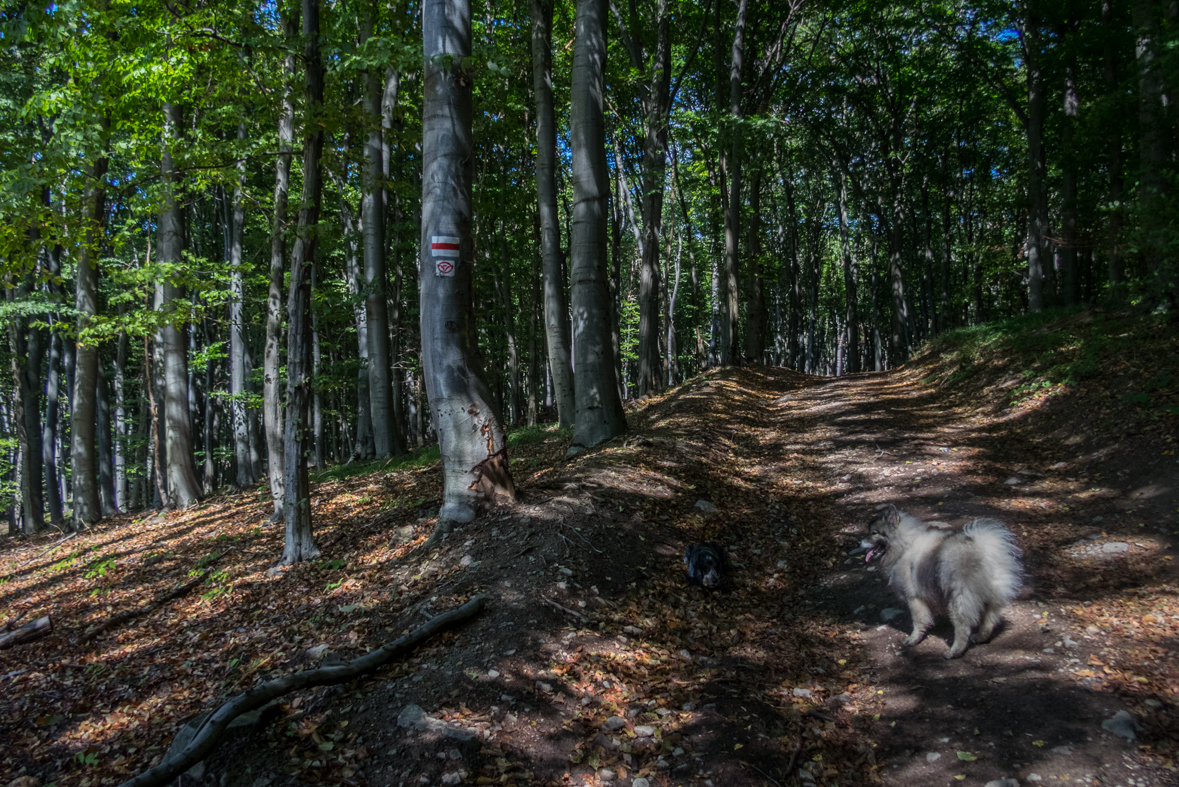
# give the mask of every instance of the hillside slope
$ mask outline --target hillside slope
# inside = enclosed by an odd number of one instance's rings
[[[0,785],[23,774],[41,785],[113,785],[157,761],[183,721],[262,678],[362,653],[479,592],[490,597],[481,617],[365,680],[288,697],[279,720],[220,749],[203,779],[227,787],[296,784],[745,785],[976,784],[1000,778],[1174,784],[1179,626],[1174,563],[1175,493],[1174,335],[1167,327],[1119,316],[1078,314],[948,336],[902,370],[835,379],[812,378],[778,369],[712,371],[629,410],[630,434],[567,463],[568,434],[544,428],[514,434],[509,450],[522,497],[424,551],[440,493],[436,453],[385,466],[332,468],[318,480],[312,502],[323,560],[279,570],[282,535],[259,492],[213,499],[194,511],[116,519],[62,544],[54,537],[0,541],[0,622],[53,612],[54,636],[0,653]],[[1030,582],[996,639],[946,663],[942,628],[911,652],[898,649],[908,618],[856,550],[859,529],[886,502],[954,525],[984,514],[1011,522],[1026,553]],[[727,543],[737,564],[730,590],[716,595],[685,585],[680,557],[684,544],[702,539]],[[81,644],[91,626],[159,598],[216,554],[215,572],[196,591]],[[1102,730],[1101,722],[1123,708],[1144,728],[1133,745]],[[423,730],[408,725],[415,706],[441,722]]]

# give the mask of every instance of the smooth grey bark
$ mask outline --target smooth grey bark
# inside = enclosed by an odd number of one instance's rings
[[[82,243],[78,251],[75,281],[75,307],[77,315],[77,332],[71,405],[71,442],[73,526],[76,531],[101,519],[101,503],[98,490],[97,413],[98,345],[87,338],[87,331],[98,312],[98,277],[97,262],[99,239],[106,214],[106,194],[102,184],[109,160],[103,155],[91,168],[91,184],[87,190]],[[104,119],[104,128],[110,124]]]
[[[239,159],[236,164],[238,178],[233,191],[230,227],[229,259],[231,276],[230,283],[231,295],[229,303],[231,423],[233,432],[236,473],[235,482],[238,488],[244,489],[253,485],[256,480],[251,459],[249,433],[250,429],[246,404],[247,356],[244,317],[244,295],[242,250],[245,215],[243,196],[246,175],[244,159]],[[239,142],[246,139],[245,123],[239,121],[237,135]]]
[[[204,375],[204,389],[206,393],[202,433],[204,460],[202,471],[202,488],[211,492],[216,487],[217,479],[215,456],[215,443],[218,424],[216,402],[209,394],[215,387],[214,376],[215,362],[210,358],[205,364]],[[206,348],[211,344],[213,336],[209,319],[202,320],[203,337]],[[231,430],[233,425],[231,420]]]
[[[289,45],[283,61],[283,88],[278,133],[278,149],[271,234],[271,245],[263,369],[263,419],[267,448],[267,471],[274,507],[271,521],[283,520],[284,482],[284,430],[281,394],[281,334],[283,315],[283,283],[286,266],[286,227],[294,125],[293,78],[295,63],[294,43],[298,38],[299,14],[296,7],[283,14],[280,3],[280,11],[283,17],[284,39]]]
[[[163,281],[163,299],[164,323],[160,332],[163,345],[164,369],[164,416],[165,422],[166,470],[170,503],[181,509],[192,507],[201,500],[201,491],[196,472],[189,401],[188,338],[183,326],[187,323],[176,313],[187,308],[185,289],[173,280]],[[177,178],[174,169],[172,150],[178,142],[182,119],[180,109],[176,104],[165,103],[163,108],[164,118],[164,147],[161,162],[163,198],[158,227],[158,259],[163,264],[183,264],[184,236],[182,209],[176,199]]]
[[[154,343],[145,340],[145,362],[150,370],[148,392],[152,426],[152,453],[153,473],[155,480],[154,494],[159,507],[168,506],[168,491],[166,467],[164,400],[164,377],[163,342],[162,337],[158,331]],[[159,311],[163,306],[163,290],[162,285],[157,284],[153,301],[154,308]]]
[[[511,269],[509,264],[510,256],[506,226],[501,219],[499,230],[500,260],[500,271],[495,280],[495,285],[504,308],[504,323],[507,351],[509,389],[507,422],[510,426],[514,424],[521,418],[521,382],[519,358],[517,346],[515,308],[513,297]]]
[[[841,167],[838,174],[838,181],[836,185],[839,229],[843,260],[845,291],[846,296],[845,307],[845,324],[847,328],[848,342],[847,351],[848,371],[853,374],[860,372],[860,361],[858,337],[858,316],[857,312],[858,294],[858,273],[849,236],[847,177]]]
[[[515,498],[502,422],[480,368],[473,298],[473,202],[472,77],[466,61],[471,55],[471,11],[467,0],[426,0],[423,9],[423,47],[425,63],[423,134],[423,186],[420,264],[420,284],[422,363],[429,403],[438,436],[443,468],[443,500],[437,532],[446,532],[453,524],[473,521],[481,504],[494,502],[497,497]],[[435,243],[458,246],[457,250],[433,247]]]
[[[370,379],[368,366],[370,357],[366,307],[364,296],[364,282],[355,238],[361,236],[352,209],[347,200],[341,199],[341,218],[345,233],[345,270],[349,292],[355,300],[353,310],[357,328],[359,366],[356,386],[357,404],[356,434],[352,456],[358,459],[372,459],[376,452],[372,424],[371,398],[369,393]]]
[[[404,453],[393,410],[386,262],[385,225],[384,163],[382,135],[382,101],[385,85],[382,71],[374,66],[365,71],[363,103],[368,132],[363,150],[364,162],[361,209],[363,230],[366,326],[368,337],[368,356],[369,392],[375,450],[378,458]],[[376,10],[374,0],[369,0],[363,7],[360,20],[360,41],[362,45],[372,36]]]
[[[403,279],[400,257],[402,222],[401,199],[399,194],[393,193],[391,210],[388,187],[393,183],[391,141],[394,129],[400,130],[402,123],[394,117],[398,99],[401,79],[400,71],[391,67],[386,69],[384,88],[381,103],[382,147],[382,171],[385,185],[382,192],[385,201],[384,216],[386,223],[385,239],[388,250],[386,257],[387,263],[391,262],[393,269],[393,283],[389,294],[390,362],[393,430],[403,450],[407,450],[404,398],[404,378],[398,367],[402,345],[401,306]]]
[[[556,131],[552,87],[552,32],[553,0],[530,0],[532,23],[532,52],[533,84],[537,118],[537,154],[535,167],[541,239],[544,297],[544,319],[547,350],[560,426],[566,429],[574,424],[576,410],[574,380],[570,355],[571,343],[568,311],[563,277],[556,189]]]
[[[607,230],[607,203],[610,187],[606,158],[603,107],[606,57],[606,0],[577,0],[571,99],[571,131],[573,198],[571,245],[571,267],[576,416],[574,434],[568,455],[574,455],[626,431],[626,423],[616,383],[610,324],[610,306],[606,275],[608,245]]]
[[[739,315],[738,239],[740,234],[741,148],[740,122],[742,115],[741,100],[742,92],[741,79],[743,67],[744,41],[748,7],[748,0],[738,0],[737,16],[734,29],[729,75],[730,148],[722,148],[722,191],[727,176],[728,192],[724,206],[724,242],[723,271],[720,277],[721,314],[720,319],[720,360],[722,365],[735,365],[739,363],[738,325]]]
[[[1048,228],[1048,214],[1043,134],[1046,109],[1046,102],[1041,61],[1041,19],[1030,8],[1021,23],[1028,97],[1027,125],[1028,169],[1028,229],[1027,242],[1029,310],[1034,312],[1041,311],[1045,306],[1045,280],[1044,261]]]
[[[287,388],[284,455],[284,513],[286,521],[283,564],[289,565],[316,558],[320,552],[314,541],[311,514],[310,488],[307,455],[314,439],[312,416],[312,277],[314,269],[322,191],[322,154],[325,134],[319,120],[323,111],[324,79],[320,38],[320,0],[302,0],[304,81],[304,118],[303,183],[296,239],[292,256],[288,299]]]

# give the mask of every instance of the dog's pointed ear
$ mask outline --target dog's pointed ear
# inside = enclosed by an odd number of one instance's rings
[[[901,518],[901,513],[895,505],[889,505],[887,509],[882,513],[882,517],[885,523],[890,526],[895,528],[899,525]]]

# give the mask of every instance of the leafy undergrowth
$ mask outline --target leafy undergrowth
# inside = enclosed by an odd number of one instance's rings
[[[159,761],[180,724],[261,680],[332,658],[350,659],[482,591],[491,597],[486,612],[472,624],[422,647],[413,657],[343,689],[313,690],[286,699],[282,715],[227,771],[225,784],[434,782],[458,767],[468,783],[596,785],[609,778],[754,785],[797,768],[825,783],[879,783],[870,730],[880,702],[855,631],[807,613],[800,599],[834,561],[837,538],[821,524],[831,515],[823,477],[766,418],[766,404],[788,389],[810,384],[801,374],[729,371],[703,376],[629,410],[631,433],[569,463],[562,459],[571,436],[552,427],[522,431],[511,438],[512,468],[522,496],[425,551],[440,497],[440,467],[426,451],[400,462],[326,469],[315,482],[311,501],[321,560],[281,570],[282,533],[261,490],[213,498],[190,511],[118,517],[65,542],[54,536],[5,540],[0,548],[2,624],[53,614],[53,636],[0,653],[0,783],[21,774],[61,785],[115,784]],[[741,568],[729,592],[714,594],[685,586],[679,556],[686,542],[714,538],[734,546]],[[396,717],[409,703],[479,736],[476,750],[440,748],[441,760],[402,740]],[[82,644],[82,634],[108,618],[150,604],[206,567],[214,571],[195,591]],[[704,514],[695,501],[711,501],[720,511]]]

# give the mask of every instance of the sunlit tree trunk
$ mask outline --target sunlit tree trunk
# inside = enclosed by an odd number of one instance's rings
[[[312,559],[320,554],[313,537],[307,455],[314,439],[312,416],[312,284],[322,192],[321,165],[324,134],[320,120],[323,109],[324,79],[320,40],[319,0],[302,0],[305,78],[303,169],[303,184],[296,240],[292,257],[288,298],[287,389],[284,453],[284,512],[286,523],[283,563],[288,565]]]
[[[284,38],[289,47],[283,61],[283,89],[278,131],[278,155],[274,196],[274,213],[272,219],[266,330],[263,365],[263,418],[267,449],[267,470],[274,507],[273,522],[283,518],[284,484],[284,430],[280,383],[281,355],[281,333],[283,317],[283,281],[286,268],[286,226],[294,124],[294,104],[291,96],[295,63],[294,44],[298,37],[299,14],[297,6],[283,13]]]
[[[573,425],[575,418],[574,378],[570,361],[570,331],[562,269],[555,175],[556,167],[556,139],[552,87],[552,30],[553,0],[531,0],[533,84],[537,115],[537,140],[536,177],[540,223],[544,295],[544,320],[548,355],[560,425],[564,428]]]
[[[163,343],[165,388],[164,397],[166,460],[169,498],[171,503],[182,510],[200,502],[201,492],[196,472],[189,404],[188,341],[176,312],[189,308],[183,287],[168,277],[163,284],[163,308],[166,321],[161,330]],[[176,178],[172,154],[173,146],[178,143],[182,119],[178,105],[167,103],[164,107],[164,149],[161,167],[164,196],[159,222],[158,259],[164,265],[179,265],[183,263],[184,237],[182,210],[176,199]]]
[[[504,430],[479,364],[473,297],[472,179],[474,162],[472,132],[472,76],[465,61],[471,54],[471,11],[467,0],[426,0],[423,9],[425,80],[423,115],[423,182],[420,272],[422,363],[433,421],[438,434],[443,470],[443,504],[439,515],[438,532],[445,532],[454,524],[472,521],[481,505],[502,497],[515,499]]]
[[[233,192],[230,245],[231,295],[229,306],[231,406],[234,442],[237,486],[243,489],[253,485],[255,481],[250,453],[249,426],[246,403],[246,380],[248,372],[246,361],[242,248],[245,214],[243,195],[245,184],[245,160],[239,159],[237,165],[239,176]],[[237,133],[239,141],[244,141],[246,136],[245,122],[239,122]]]
[[[606,280],[607,230],[607,201],[610,189],[606,158],[603,108],[606,56],[606,0],[577,0],[571,100],[571,133],[573,192],[571,255],[574,367],[576,375],[576,421],[570,455],[579,453],[627,430],[614,371],[614,355],[611,344],[609,294]]]
[[[97,264],[99,239],[106,215],[106,195],[103,186],[109,160],[104,156],[98,159],[90,170],[91,182],[87,189],[82,243],[77,253],[75,306],[77,315],[77,335],[71,417],[71,444],[73,519],[75,529],[98,522],[101,517],[101,506],[98,489],[97,414],[98,346],[85,335],[98,312],[98,275]]]

